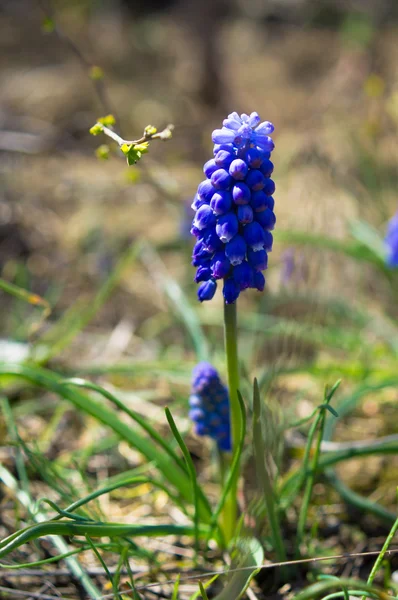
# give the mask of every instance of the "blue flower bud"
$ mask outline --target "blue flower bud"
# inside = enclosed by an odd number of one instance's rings
[[[210,207],[216,215],[221,215],[227,213],[231,209],[232,201],[232,196],[230,191],[217,190],[213,195],[210,203]]]
[[[195,423],[195,433],[199,436],[205,436],[210,435],[210,430],[208,426],[203,422],[200,421]]]
[[[255,146],[262,150],[271,152],[274,148],[274,144],[272,139],[269,136],[257,131],[256,130],[253,134],[253,135],[252,139]]]
[[[199,184],[197,192],[199,196],[203,199],[208,203],[210,202],[212,196],[215,191],[215,190],[210,180],[206,179]]]
[[[263,291],[265,286],[265,279],[263,273],[260,271],[256,271],[254,274],[253,283],[253,287],[259,291]]]
[[[205,164],[203,168],[204,173],[208,179],[209,178],[210,178],[213,172],[219,168],[217,164],[214,159],[209,159]]]
[[[256,132],[268,135],[271,135],[274,131],[274,126],[271,122],[267,121],[263,121],[256,129]]]
[[[387,232],[384,240],[386,251],[386,263],[388,267],[393,268],[398,268],[398,213],[390,219],[387,228]]]
[[[202,230],[201,230],[194,226],[192,226],[189,232],[197,238],[201,239],[203,236]]]
[[[217,285],[216,281],[210,279],[210,280],[203,282],[199,287],[197,291],[197,295],[200,302],[211,300],[214,296],[216,291]]]
[[[211,183],[214,188],[223,190],[227,190],[230,186],[233,181],[232,177],[229,174],[225,169],[218,169],[212,174],[211,179]]]
[[[248,125],[253,129],[257,127],[260,123],[261,120],[257,112],[252,112],[248,120]]]
[[[256,213],[255,218],[256,221],[265,229],[269,231],[269,230],[273,230],[276,222],[276,218],[274,213],[273,212],[273,211],[268,208],[262,212],[258,213]]]
[[[260,212],[265,211],[268,205],[268,198],[265,193],[261,190],[257,191],[252,192],[250,204],[253,209],[253,211],[257,213]]]
[[[241,235],[237,234],[226,244],[225,249],[225,254],[228,259],[233,266],[239,265],[244,259],[246,255],[247,246],[245,240]]]
[[[215,144],[214,146],[213,153],[215,157],[220,150],[225,150],[229,152],[233,152],[235,148],[233,144],[232,143],[226,144]]]
[[[229,174],[236,180],[244,180],[246,176],[248,171],[248,167],[246,163],[242,160],[238,158],[232,161],[229,167]]]
[[[227,243],[237,234],[239,226],[237,217],[233,212],[229,212],[219,218],[216,227],[216,232],[220,239],[223,243]]]
[[[197,395],[195,394],[191,394],[191,395],[189,398],[189,406],[192,408],[200,408],[202,404],[201,398]]]
[[[214,160],[215,162],[218,166],[218,168],[221,168],[228,169],[235,157],[233,151],[224,150],[220,150],[215,156]]]
[[[231,264],[229,260],[226,256],[224,251],[216,252],[210,262],[212,275],[214,279],[221,279],[225,277],[229,274],[231,268]]]
[[[213,253],[223,248],[223,244],[218,235],[216,231],[216,226],[208,229],[203,230],[201,239],[204,249],[209,252]]]
[[[221,129],[217,129],[213,131],[212,136],[212,141],[216,144],[218,144],[233,143],[236,135],[234,131],[231,130],[224,127]]]
[[[223,127],[229,128],[230,129],[234,131],[238,131],[238,130],[242,124],[241,118],[239,117],[238,113],[234,112],[229,115],[228,114],[228,118],[223,120]]]
[[[251,193],[249,188],[246,184],[242,182],[237,182],[239,183],[234,184],[232,188],[232,196],[235,204],[240,205],[248,204],[251,198]]]
[[[224,279],[223,294],[226,304],[230,304],[234,303],[237,299],[240,293],[240,288],[236,282],[232,278]]]
[[[268,231],[264,231],[265,239],[264,246],[264,250],[265,248],[266,252],[271,252],[272,250],[273,242],[273,238],[272,234]]]
[[[205,281],[207,281],[211,278],[212,274],[210,266],[210,260],[206,261],[204,261],[204,264],[200,265],[197,269],[196,274],[194,280],[197,283]]]
[[[244,227],[243,236],[247,245],[256,251],[260,250],[264,248],[265,238],[265,233],[263,229],[260,224],[254,221]]]
[[[272,196],[268,196],[268,208],[273,211],[274,209],[275,202],[273,197]]]
[[[264,177],[269,178],[271,175],[273,171],[274,167],[273,163],[268,158],[261,163],[260,170]]]
[[[246,204],[247,205],[241,205],[237,207],[237,215],[239,223],[243,224],[247,224],[253,221],[253,211],[250,205]]]
[[[252,169],[254,170],[250,170],[245,180],[246,185],[253,191],[255,191],[263,189],[265,184],[265,179],[261,172],[262,171],[260,171],[256,169]]]
[[[194,211],[198,210],[201,206],[205,204],[209,204],[209,202],[208,202],[199,196],[197,193],[191,205],[191,207]]]
[[[252,286],[254,281],[253,277],[254,273],[252,268],[247,261],[243,261],[243,262],[235,267],[233,271],[233,277],[235,282],[238,286],[241,291],[248,288]]]
[[[271,196],[275,191],[275,185],[272,179],[268,178],[267,177],[264,181],[264,185],[263,189],[264,193],[268,196]]]
[[[193,250],[192,259],[192,265],[196,267],[200,265],[206,260],[211,258],[212,254],[207,251],[204,247],[203,244],[203,240],[199,240],[195,245]]]
[[[262,164],[264,160],[265,154],[264,152],[258,149],[254,148],[249,148],[246,152],[246,160],[250,168],[255,169],[259,169]]]
[[[262,271],[267,268],[268,258],[267,254],[265,250],[254,251],[254,250],[248,247],[247,256],[248,263],[252,266],[255,271]]]
[[[197,421],[204,421],[205,417],[205,415],[204,411],[199,408],[195,408],[191,410],[190,410],[188,414],[190,420]]]
[[[212,210],[208,204],[203,204],[197,211],[193,221],[193,226],[200,230],[213,226],[216,222],[216,218]]]

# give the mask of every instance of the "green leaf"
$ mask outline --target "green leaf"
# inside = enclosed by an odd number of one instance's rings
[[[189,473],[193,492],[194,506],[194,521],[195,543],[195,552],[197,553],[199,549],[199,497],[204,501],[210,514],[211,514],[211,508],[206,497],[198,485],[195,467],[189,451],[176,425],[169,409],[166,407],[165,411],[168,422],[174,436],[181,449],[185,459]]]
[[[243,595],[249,586],[252,579],[259,572],[264,560],[264,554],[263,549],[259,541],[255,538],[243,539],[238,540],[238,546],[237,550],[241,557],[237,567],[239,569],[245,569],[244,571],[240,571],[233,573],[229,581],[225,587],[213,600],[239,600]],[[253,567],[252,571],[249,567]]]
[[[169,483],[173,485],[188,502],[192,502],[192,492],[190,478],[163,450],[154,445],[153,441],[143,436],[128,424],[120,420],[114,410],[110,410],[101,403],[94,400],[89,396],[75,390],[69,386],[62,383],[62,378],[51,371],[25,365],[0,365],[0,380],[7,376],[13,375],[49,390],[71,402],[81,412],[90,415],[111,429],[118,435],[145,456],[148,461],[153,461]],[[198,510],[202,522],[209,523],[211,516],[211,512],[207,503],[200,498]]]
[[[380,232],[365,221],[359,220],[352,220],[349,224],[351,235],[377,257],[380,261],[385,262],[386,258],[386,248]]]

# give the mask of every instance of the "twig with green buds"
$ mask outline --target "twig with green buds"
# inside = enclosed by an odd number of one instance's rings
[[[132,165],[138,162],[142,155],[148,152],[149,142],[156,139],[166,141],[172,137],[172,132],[174,127],[171,123],[163,130],[159,132],[154,126],[150,125],[146,126],[142,135],[139,139],[133,140],[127,140],[118,135],[112,128],[115,123],[114,115],[108,115],[105,117],[99,118],[94,126],[90,130],[90,134],[95,135],[103,133],[109,137],[118,144],[121,150],[126,157],[128,165]],[[98,158],[108,158],[109,152],[109,148],[105,145],[101,145],[97,151]]]

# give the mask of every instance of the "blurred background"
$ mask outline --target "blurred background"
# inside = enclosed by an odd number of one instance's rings
[[[274,251],[270,256],[266,293],[245,292],[240,303],[241,350],[249,376],[281,370],[288,373],[274,384],[273,397],[287,405],[300,396],[301,414],[306,415],[330,376],[344,376],[346,389],[374,372],[395,373],[397,349],[397,284],[380,259],[387,220],[397,211],[398,101],[398,4],[393,0],[80,0],[47,2],[43,0],[0,0],[0,265],[2,278],[46,298],[52,308],[50,316],[38,323],[40,310],[2,292],[0,321],[1,353],[8,360],[17,360],[35,348],[37,360],[65,371],[113,374],[113,381],[122,386],[127,372],[130,389],[145,387],[141,379],[131,381],[134,364],[152,364],[149,397],[186,400],[190,366],[195,362],[194,348],[201,343],[191,317],[198,318],[205,331],[214,360],[223,366],[221,294],[212,302],[198,307],[190,257],[193,243],[189,234],[192,198],[203,176],[202,165],[212,154],[211,132],[230,111],[255,112],[275,124],[276,229]],[[140,136],[146,125],[176,125],[171,142],[151,144],[150,151],[138,165],[128,168],[123,157],[114,152],[107,162],[96,157],[95,149],[108,140],[90,137],[88,131],[98,117],[111,113],[117,118],[116,131],[129,140]],[[380,406],[372,397],[350,425],[348,438],[391,433],[392,424],[384,415],[395,414],[396,390],[382,391]],[[160,361],[186,361],[184,388],[171,388],[163,381],[152,383]],[[137,238],[148,244],[139,260],[128,253]],[[395,485],[387,487],[394,502]]]

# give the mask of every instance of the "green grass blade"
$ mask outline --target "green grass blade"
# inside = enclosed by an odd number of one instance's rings
[[[111,393],[101,386],[98,385],[80,378],[72,378],[61,381],[61,384],[70,385],[92,390],[100,394],[109,400],[123,412],[124,412],[139,425],[143,428],[146,432],[157,444],[163,448],[164,452],[170,456],[183,471],[187,471],[183,462],[171,447],[169,443],[160,435],[157,432],[148,422],[148,421],[137,413],[129,409],[124,403]]]
[[[325,412],[329,404],[340,384],[342,380],[338,380],[331,389],[325,388],[324,403],[320,408],[318,415],[311,427],[307,442],[302,466],[301,466],[303,473],[309,473],[305,476],[306,480],[306,485],[298,519],[296,539],[296,557],[300,556],[300,547],[303,540],[309,506],[318,465],[319,461],[325,423]],[[309,472],[310,454],[315,434],[318,429],[318,434],[311,469]]]
[[[195,546],[195,552],[196,558],[199,548],[199,512],[198,508],[199,504],[199,487],[197,481],[196,471],[193,462],[192,458],[186,445],[175,423],[170,411],[167,407],[165,411],[168,422],[174,436],[177,442],[180,447],[185,459],[189,473],[193,492],[194,504],[194,524]],[[210,505],[208,503],[209,510],[211,511]]]
[[[239,569],[245,568],[245,570],[233,573],[230,580],[225,587],[213,600],[238,600],[242,597],[249,586],[252,579],[259,571],[264,559],[264,554],[263,549],[259,541],[254,538],[248,539],[240,539],[238,548],[242,557],[237,567]],[[253,570],[247,570],[247,567],[253,567]]]
[[[93,417],[111,429],[146,457],[148,461],[153,461],[169,483],[175,487],[186,501],[192,502],[192,492],[190,479],[186,472],[181,470],[170,457],[155,447],[152,441],[140,435],[138,431],[134,430],[127,424],[121,421],[115,413],[90,397],[68,386],[61,383],[62,379],[57,375],[48,370],[37,367],[32,367],[25,365],[0,365],[0,380],[12,376],[26,380],[33,384],[49,390],[71,402],[80,411]],[[211,516],[211,510],[202,497],[199,503],[200,518],[204,522],[210,522]]]
[[[20,546],[28,542],[42,537],[51,535],[66,536],[87,536],[97,538],[107,537],[112,538],[135,537],[145,537],[184,536],[182,535],[192,536],[195,532],[193,527],[188,525],[176,525],[172,524],[160,525],[128,525],[116,523],[110,523],[102,522],[94,523],[92,522],[82,523],[58,521],[48,521],[25,528],[6,538],[0,542],[0,558],[2,558]],[[199,527],[199,534],[205,536],[207,533],[207,528]]]
[[[71,572],[81,584],[86,591],[89,597],[94,600],[100,600],[102,594],[91,581],[78,561],[71,555],[70,550],[64,539],[56,532],[45,534],[43,535],[53,535],[52,541],[61,556],[65,556],[66,563]],[[33,514],[34,504],[29,494],[25,491],[18,488],[18,483],[7,469],[0,465],[0,478],[6,486],[14,491],[19,502]],[[4,540],[0,541],[0,557],[6,556],[9,552],[6,547],[13,549],[20,546],[19,541],[20,537],[25,535],[29,536],[29,532],[42,528],[44,524],[40,523],[26,528],[20,532],[16,532]],[[41,513],[36,511],[33,518],[36,522],[44,521],[46,517]],[[59,556],[56,556],[57,560],[59,560]]]

